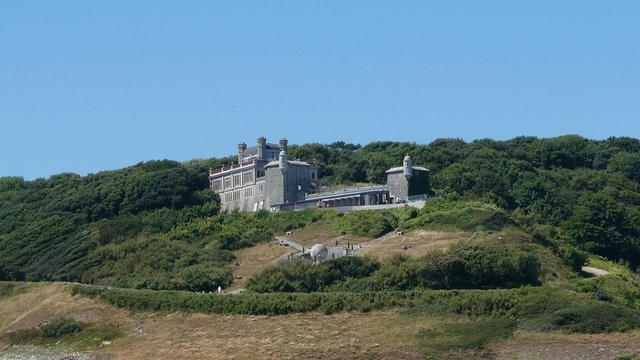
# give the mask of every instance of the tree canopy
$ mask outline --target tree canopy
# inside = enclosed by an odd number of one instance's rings
[[[208,189],[208,169],[231,163],[235,156],[225,158],[195,159],[184,163],[168,160],[142,162],[123,169],[82,176],[68,172],[26,182],[22,177],[0,177],[0,279],[43,280],[59,279],[114,284],[131,287],[202,290],[232,282],[230,267],[235,258],[231,251],[269,240],[276,232],[300,226],[314,217],[330,216],[325,213],[298,218],[294,215],[282,215],[242,213],[220,214],[219,197]],[[569,257],[576,255],[572,249],[600,255],[616,261],[626,262],[634,269],[640,265],[640,140],[626,137],[612,137],[605,140],[590,140],[577,135],[567,135],[554,138],[519,137],[503,141],[481,139],[469,142],[459,139],[437,139],[428,144],[382,141],[363,146],[339,141],[325,145],[315,143],[289,146],[290,157],[317,162],[324,177],[331,183],[384,183],[386,169],[401,165],[404,155],[410,154],[415,165],[430,168],[432,190],[449,198],[488,204],[501,211],[489,210],[486,219],[502,225],[512,220],[531,233],[543,228],[546,236],[563,245],[557,250]],[[335,220],[334,228],[375,236],[401,226],[401,221],[384,213],[373,216],[356,215]],[[414,226],[425,226],[441,215],[431,214],[405,222]],[[459,228],[471,229],[475,223],[459,224]]]

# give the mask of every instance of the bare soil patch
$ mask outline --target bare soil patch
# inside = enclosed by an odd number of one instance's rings
[[[423,255],[434,250],[443,250],[462,240],[467,240],[472,234],[464,232],[447,232],[435,231],[417,230],[401,235],[394,233],[389,234],[383,237],[361,245],[362,249],[360,253],[370,255],[382,259],[389,257],[396,253],[400,253],[415,257]]]

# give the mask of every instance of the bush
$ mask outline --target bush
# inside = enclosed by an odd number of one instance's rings
[[[387,210],[371,210],[367,211],[357,211],[346,214],[332,224],[333,231],[338,234],[350,234],[361,237],[376,238],[394,230],[398,225],[398,219],[394,212]]]
[[[472,317],[491,316],[495,317],[506,316],[517,303],[522,291],[515,289],[509,289],[507,290],[489,290],[485,291],[473,290],[447,290],[429,291],[424,293],[420,300],[413,305],[402,311],[402,314],[413,317],[420,316],[438,316],[449,317],[457,315],[462,315],[468,317]]]
[[[441,289],[470,288],[478,289],[483,288],[507,288],[525,285],[538,285],[541,271],[541,265],[534,255],[519,247],[493,244],[487,245],[461,246],[452,248],[448,253],[434,252],[419,259],[421,265],[418,271],[418,283],[425,288]]]
[[[625,332],[640,327],[640,312],[606,302],[589,302],[589,303],[572,306],[568,308],[559,310],[553,313],[552,324],[557,328],[571,333],[575,332],[580,333]]]
[[[425,206],[421,210],[417,217],[407,220],[398,227],[404,230],[408,230],[427,227],[436,229],[451,230],[476,231],[495,231],[503,228],[512,222],[507,212],[494,205],[478,202],[458,202],[447,200],[436,199],[427,202]]]
[[[562,259],[563,263],[570,267],[573,271],[580,272],[582,267],[585,263],[587,259],[587,254],[573,246],[569,245],[561,245],[556,249],[555,253]]]
[[[229,296],[220,296],[216,294],[195,294],[191,292],[135,290],[116,289],[95,291],[86,286],[74,286],[74,293],[87,296],[98,297],[114,306],[136,311],[150,311],[173,312],[178,311],[225,314],[264,315],[278,315],[314,311],[321,311],[327,314],[344,310],[351,311],[368,311],[401,306],[406,306],[417,301],[423,296],[423,292],[388,292],[338,293],[282,293],[260,294],[248,293]]]
[[[84,326],[76,320],[70,317],[62,317],[60,318],[54,319],[47,323],[39,327],[39,329],[42,333],[44,337],[51,338],[57,338],[69,334],[82,331]]]
[[[307,292],[324,291],[337,282],[353,279],[367,277],[380,268],[380,264],[374,259],[367,257],[341,257],[341,258],[325,261],[315,265],[303,259],[298,259],[273,266],[252,278],[246,284],[246,289],[260,293],[277,292]]]

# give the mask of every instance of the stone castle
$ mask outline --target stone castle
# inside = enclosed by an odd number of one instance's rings
[[[238,159],[236,164],[218,169],[211,169],[209,175],[211,189],[220,195],[222,210],[256,211],[266,209],[271,211],[290,210],[319,207],[366,206],[406,201],[410,196],[427,194],[429,190],[429,169],[413,166],[411,158],[407,155],[403,161],[403,166],[397,167],[387,170],[387,186],[347,189],[337,192],[315,194],[312,184],[318,183],[320,174],[317,164],[311,162],[287,159],[287,138],[281,138],[278,144],[269,144],[263,136],[257,138],[257,145],[248,148],[243,141],[238,144]]]

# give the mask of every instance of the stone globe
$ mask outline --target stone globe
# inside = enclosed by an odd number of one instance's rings
[[[327,247],[321,244],[315,244],[311,249],[309,253],[310,253],[311,259],[317,261],[321,261],[326,259],[328,255],[328,251]]]

